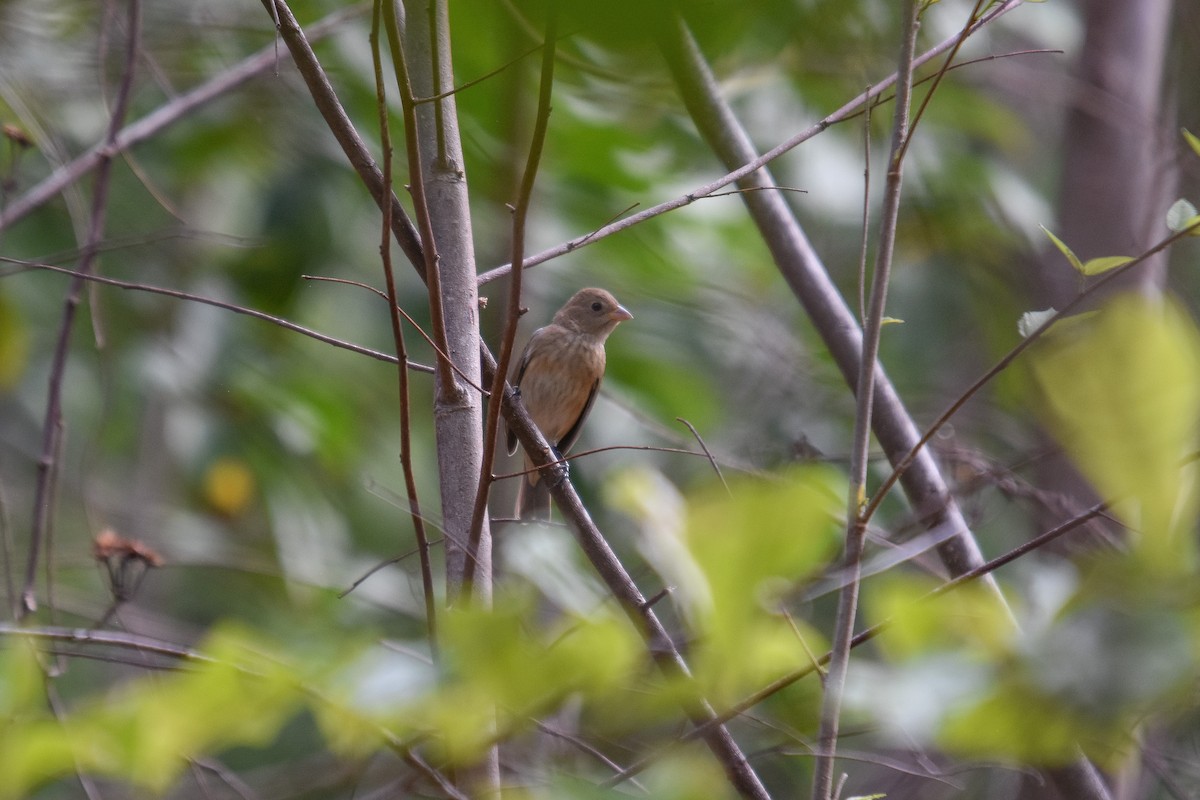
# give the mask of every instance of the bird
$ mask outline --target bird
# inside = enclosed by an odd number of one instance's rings
[[[596,397],[606,366],[605,341],[619,323],[634,318],[606,289],[584,288],[572,296],[555,314],[549,324],[536,330],[525,347],[515,372],[514,388],[534,422],[560,458],[574,445]],[[515,513],[519,520],[548,520],[550,515],[550,492],[538,471],[530,471],[522,478]],[[516,433],[509,429],[507,437],[508,453],[515,454],[517,447]],[[524,460],[526,470],[533,470],[534,466],[527,453]]]

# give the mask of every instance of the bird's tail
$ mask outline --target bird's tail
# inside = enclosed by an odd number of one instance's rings
[[[549,489],[546,484],[537,473],[532,473],[521,480],[519,487],[515,515],[521,521],[549,521],[551,514],[551,499]]]

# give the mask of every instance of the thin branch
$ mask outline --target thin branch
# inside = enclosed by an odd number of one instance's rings
[[[97,144],[71,161],[60,166],[50,175],[13,202],[0,210],[0,233],[51,200],[116,153],[121,153],[150,138],[217,98],[238,88],[276,64],[275,46],[269,46],[167,103],[119,131],[111,144]],[[368,6],[364,4],[357,4],[329,14],[310,27],[309,36],[314,41],[327,36],[347,20],[362,13]]]
[[[430,347],[440,356],[445,357],[450,363],[455,372],[464,382],[483,396],[487,396],[488,392],[476,383],[441,350],[433,339],[410,314],[393,301],[394,311],[404,318]],[[386,290],[381,290],[366,283],[350,279],[325,276],[301,275],[306,280],[347,285],[364,289],[373,293],[386,302],[390,301]],[[428,371],[433,372],[432,366]]]
[[[430,546],[422,515],[412,460],[411,429],[411,411],[408,370],[399,365],[397,371],[400,432],[400,458],[408,504],[418,551],[428,637],[434,662],[438,662],[437,603],[430,554]],[[382,3],[392,0],[375,0],[370,38],[383,158],[383,184],[389,191],[392,184],[392,155],[386,86],[384,82],[379,33]],[[394,345],[400,365],[408,361],[391,255],[392,205],[383,204],[380,252]],[[449,363],[449,359],[443,354],[440,360]]]
[[[352,593],[372,576],[381,570],[391,565],[400,563],[408,558],[421,552],[421,545],[406,552],[387,559],[374,565],[356,579],[345,589],[338,593],[338,599],[343,599]],[[442,540],[428,542],[426,546],[432,546],[441,542]]]
[[[866,287],[866,266],[868,257],[870,226],[870,202],[871,144],[870,130],[872,105],[869,95],[863,107],[864,120],[863,127],[863,151],[864,165],[863,204],[857,288],[858,300],[859,324],[865,327],[867,317],[865,297]]]
[[[443,395],[440,402],[451,402],[462,389],[455,376],[448,353],[447,335],[444,317],[439,260],[423,175],[418,139],[414,94],[402,41],[394,1],[383,2],[384,22],[391,52],[393,66],[401,103],[405,134],[405,150],[409,174],[409,189],[424,255],[423,273],[426,281],[434,339],[437,343],[438,357],[436,361],[437,391]]]
[[[756,172],[776,159],[835,124],[853,117],[871,97],[878,97],[897,81],[894,74],[877,83],[820,121],[761,155],[747,160],[723,176],[679,197],[656,205],[631,216],[526,258],[523,265],[530,267],[543,263],[622,231],[662,214],[688,205]],[[979,19],[968,31],[973,34],[984,26],[1022,4],[1026,0],[1005,0]],[[914,60],[914,68],[923,65],[955,46],[961,35],[957,33],[933,47]],[[507,275],[511,270],[511,264],[505,264],[480,274],[478,283],[482,285]]]
[[[35,492],[29,550],[21,601],[22,617],[37,609],[35,590],[40,549],[44,545],[52,517],[51,490],[58,467],[56,455],[63,425],[62,394],[71,336],[77,311],[86,282],[84,277],[93,273],[97,265],[97,248],[104,234],[113,157],[112,148],[123,125],[127,114],[140,47],[141,21],[140,0],[128,0],[128,14],[123,72],[105,136],[102,159],[97,167],[88,233],[79,271],[81,275],[73,277],[68,289],[50,371],[48,394]]]
[[[150,637],[118,631],[76,628],[50,627],[28,627],[7,623],[0,623],[0,636],[27,637],[48,641],[105,646],[164,656],[188,663],[218,663],[194,649]]]
[[[960,49],[970,35],[972,27],[978,22],[980,14],[987,0],[976,0],[975,4],[957,39],[946,55],[941,66],[931,78],[931,84],[917,109],[912,115],[911,127],[914,129],[918,126],[943,79],[950,69]],[[909,138],[902,146],[901,152],[897,155],[902,159],[908,147]]]
[[[406,257],[423,278],[426,271],[426,258],[421,241],[397,197],[384,183],[382,173],[342,106],[308,39],[285,0],[261,0],[277,25],[280,34],[285,42],[319,112],[366,188],[382,209],[385,202],[392,205],[391,217],[394,235]],[[386,3],[385,10],[392,4]]]
[[[711,727],[728,722],[802,679],[814,673],[820,673],[822,667],[830,662],[832,655],[832,650],[808,665],[779,678],[723,711],[708,722],[680,736],[678,740],[628,766],[623,772],[605,781],[602,786],[614,786],[643,771],[673,746],[701,738]],[[1046,532],[954,579],[931,590],[922,600],[943,594],[966,583],[983,577],[1033,551],[1043,547],[1105,513],[1108,507],[1107,503],[1099,503]],[[887,630],[894,620],[888,618],[856,634],[850,641],[851,650],[875,638]]]
[[[1053,324],[1067,316],[1088,298],[1129,271],[1138,267],[1175,243],[1200,231],[1200,221],[1168,236],[1134,259],[1104,274],[1081,291],[1071,300],[1020,341],[990,368],[964,390],[932,423],[899,461],[894,462],[893,470],[877,490],[863,511],[864,516],[869,518],[877,511],[889,492],[924,451],[925,446],[950,419],[976,394],[993,379],[1007,368],[1024,352],[1045,334]]]
[[[729,492],[729,487],[715,458],[693,424],[681,417],[676,417],[676,420],[686,426],[692,434],[703,451],[713,469],[726,491]]]
[[[394,364],[400,363],[396,356],[332,337],[280,317],[233,303],[192,293],[142,283],[126,281],[97,275],[90,275],[61,266],[15,259],[0,256],[0,262],[17,264],[25,268],[55,272],[92,282],[126,290],[151,293],[211,306],[261,320],[327,344],[381,361]],[[408,368],[414,371],[433,374],[433,367],[413,361],[406,361]]]
[[[915,0],[904,0],[901,14],[902,34],[890,157],[884,192],[882,215],[868,313],[865,319],[856,395],[856,410],[851,458],[844,562],[849,578],[840,593],[833,635],[832,655],[825,681],[813,782],[813,795],[816,800],[834,800],[834,771],[842,701],[859,596],[861,566],[867,519],[861,515],[865,504],[877,361],[899,216],[904,156],[909,142],[909,119],[916,38],[919,26]]]
[[[620,772],[622,768],[610,759],[600,750],[578,737],[557,729],[539,720],[534,720],[536,727],[544,733],[564,741],[590,756],[615,772]],[[644,793],[648,790],[634,778],[629,782]]]
[[[492,473],[499,436],[500,400],[504,391],[521,312],[522,272],[527,218],[546,137],[551,108],[557,33],[557,8],[552,6],[548,8],[536,114],[527,159],[512,212],[512,270],[509,290],[508,309],[500,344],[498,363],[491,385],[490,401],[487,408],[479,482],[474,503],[468,545],[468,559],[463,577],[464,596],[471,597],[476,560],[471,557],[478,549],[492,484],[495,479]]]

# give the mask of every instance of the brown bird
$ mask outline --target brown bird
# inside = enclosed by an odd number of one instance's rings
[[[605,340],[618,324],[634,317],[608,292],[597,288],[585,288],[576,293],[554,316],[550,324],[535,331],[521,356],[514,382],[526,409],[544,436],[561,457],[578,439],[583,422],[592,406],[605,370]],[[516,514],[519,519],[550,519],[550,492],[537,471],[526,474],[519,489]],[[507,442],[509,454],[515,453],[517,445],[516,435],[510,429]],[[525,469],[533,469],[533,464],[526,453]]]

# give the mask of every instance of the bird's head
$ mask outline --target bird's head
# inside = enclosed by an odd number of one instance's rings
[[[598,288],[586,288],[579,291],[558,311],[553,320],[555,324],[584,333],[598,336],[602,338],[607,337],[620,322],[633,319],[633,315],[616,301],[610,292]]]

